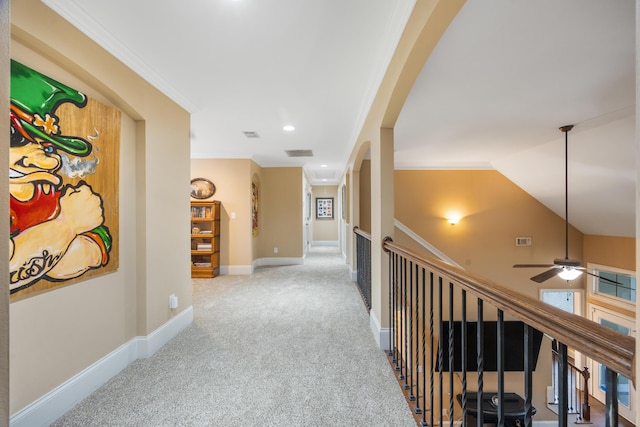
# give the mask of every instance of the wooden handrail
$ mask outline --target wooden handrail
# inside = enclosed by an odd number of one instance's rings
[[[361,230],[359,227],[355,226],[354,225],[353,231],[354,233],[363,237],[371,241],[371,234]]]
[[[396,244],[388,237],[382,244],[384,250],[399,254],[416,264],[432,271],[456,283],[463,289],[486,302],[500,309],[504,312],[549,335],[566,345],[573,348],[616,372],[630,378],[635,385],[635,338],[625,335],[580,316],[566,312],[529,296],[517,292],[511,289],[435,258],[426,258],[402,246]]]

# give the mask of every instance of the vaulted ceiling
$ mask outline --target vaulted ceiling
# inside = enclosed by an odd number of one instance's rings
[[[529,2],[508,0],[468,0],[423,67],[395,126],[395,168],[430,169],[496,169],[564,218],[564,135],[557,129],[564,124],[576,124],[569,134],[569,178],[570,222],[584,233],[635,237],[635,32],[635,2],[631,0],[538,0]],[[251,158],[262,166],[303,166],[312,184],[337,184],[363,121],[415,1],[408,0],[211,0],[188,4],[163,0],[140,2],[125,0],[42,0],[44,2],[192,113],[192,157]],[[314,157],[288,157],[286,150],[312,150]],[[295,131],[283,131],[284,125],[294,125]],[[245,132],[255,132],[259,138],[247,138]]]

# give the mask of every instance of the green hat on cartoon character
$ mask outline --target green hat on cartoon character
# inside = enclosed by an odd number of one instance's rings
[[[55,110],[63,103],[69,102],[81,108],[86,105],[87,99],[84,94],[44,75],[14,60],[11,60],[11,91],[10,95],[12,120],[33,138],[39,138],[68,153],[82,157],[88,155],[92,149],[91,144],[80,137],[61,135]]]

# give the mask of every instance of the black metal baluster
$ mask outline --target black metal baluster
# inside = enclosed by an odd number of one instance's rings
[[[397,316],[399,303],[398,302],[398,274],[398,262],[399,256],[396,252],[394,255],[394,280],[393,297],[394,301],[393,324],[393,349],[392,362],[397,370],[398,364],[398,339],[399,329]]]
[[[454,418],[454,371],[455,373],[454,359],[454,287],[452,282],[449,282],[449,327],[448,344],[449,366],[449,416],[450,426]]]
[[[443,324],[443,287],[443,281],[441,276],[438,279],[439,288],[438,295],[438,313],[439,317],[438,320],[439,334],[438,357],[439,385],[439,425],[443,426],[443,381],[443,341],[444,337]]]
[[[430,272],[430,323],[429,327],[430,343],[430,367],[429,371],[430,379],[430,404],[429,408],[430,416],[430,426],[434,426],[434,410],[433,412],[434,404],[434,357],[433,353],[434,341],[434,276],[433,272]],[[422,427],[428,426],[429,424],[424,419],[423,422]],[[426,405],[425,407],[425,414],[426,412]]]
[[[422,412],[423,416],[421,421],[421,425],[426,425],[426,396],[427,392],[426,385],[426,319],[426,272],[425,268],[421,268],[422,274],[421,276],[422,280],[422,314],[422,365]]]
[[[606,390],[605,407],[606,427],[614,427],[618,426],[618,373],[607,367],[605,367],[605,376]]]
[[[420,383],[420,362],[419,353],[420,349],[419,342],[419,328],[420,330],[419,321],[421,311],[420,308],[420,297],[419,268],[417,264],[415,266],[415,284],[416,288],[415,297],[416,334],[415,359],[416,368],[415,373],[415,390],[416,388],[415,396],[416,404],[413,411],[417,414],[421,414],[420,401],[419,403],[420,389],[419,387]],[[422,342],[424,346],[424,337]],[[421,368],[424,368],[423,364]]]
[[[483,398],[484,380],[483,376],[484,372],[484,332],[483,309],[483,301],[478,297],[477,308],[477,362],[478,386],[476,407],[477,409],[477,427],[483,427],[484,421],[484,415],[482,410],[483,406]]]
[[[467,301],[467,296],[466,292],[463,288],[461,298],[461,341],[462,343],[461,348],[462,356],[461,354],[462,368],[462,403],[461,401],[462,409],[462,425],[467,426],[467,365],[468,361],[467,352],[468,343],[467,330],[467,317],[466,313]]]
[[[404,257],[400,257],[399,276],[400,307],[399,314],[400,312],[400,317],[398,321],[400,330],[399,339],[399,349],[398,362],[396,368],[399,372],[398,378],[401,380],[404,379],[403,370],[404,347],[405,343],[404,335],[406,302],[405,286],[403,272],[403,266],[405,261]]]
[[[393,283],[394,269],[394,254],[389,252],[389,293],[388,297],[389,301],[389,311],[388,322],[390,330],[389,332],[388,347],[387,355],[392,357],[393,351],[392,353],[393,346],[392,348],[393,325],[392,316],[394,312],[393,295],[394,281]]]
[[[410,305],[410,301],[408,301],[408,294],[407,263],[407,259],[404,257],[403,262],[402,280],[403,286],[404,302],[403,319],[402,319],[404,326],[404,340],[403,353],[404,367],[401,372],[402,376],[399,378],[404,380],[403,387],[406,391],[409,387],[407,381],[410,352],[408,348],[409,342],[409,324],[407,320],[407,310]]]
[[[413,261],[409,261],[409,274],[408,278],[409,294],[409,318],[407,330],[408,338],[407,367],[407,373],[404,386],[405,386],[405,390],[409,390],[408,399],[411,401],[415,400],[415,396],[413,392],[414,372],[416,362],[412,360],[413,354],[413,346],[414,342],[413,338],[414,332],[414,319],[413,314],[414,310],[413,287]]]
[[[504,374],[505,370],[505,349],[504,345],[505,341],[504,320],[504,314],[502,310],[498,309],[497,314],[497,359],[498,381],[498,412],[497,416],[498,420],[498,425],[502,426],[505,422],[504,415],[504,382],[505,378]]]
[[[568,384],[568,356],[567,347],[565,344],[558,342],[558,404],[559,426],[562,427],[566,427],[568,423],[568,392],[567,388]],[[530,348],[533,347],[531,338]],[[524,409],[527,409],[526,405]]]
[[[365,243],[364,271],[365,275],[364,280],[364,287],[363,292],[366,306],[369,311],[371,307],[371,251],[371,243],[369,239],[364,239]]]

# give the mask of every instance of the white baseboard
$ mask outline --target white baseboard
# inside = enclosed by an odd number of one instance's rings
[[[335,240],[337,241],[313,241],[311,242],[311,246],[339,246],[339,241]]]
[[[304,264],[304,257],[289,257],[291,258],[283,257],[273,257],[271,258],[263,258],[256,260],[256,266],[271,266],[294,265],[300,265]]]
[[[357,282],[357,270],[352,270],[350,267],[350,271],[351,281],[353,282]]]
[[[147,336],[135,337],[54,389],[11,416],[10,427],[40,427],[48,426],[65,413],[120,372],[135,360],[149,357],[193,322],[193,307],[189,307],[180,313]]]
[[[388,328],[382,328],[373,311],[370,311],[370,327],[377,345],[382,350],[386,351],[390,350],[389,345],[389,337],[390,339],[392,329]]]

